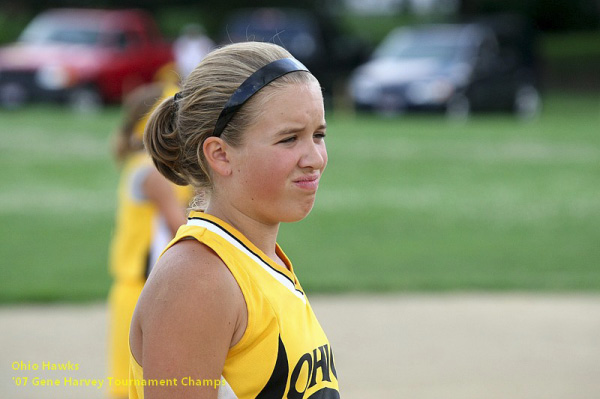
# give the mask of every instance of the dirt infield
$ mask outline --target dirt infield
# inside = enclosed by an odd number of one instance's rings
[[[344,399],[375,398],[443,399],[596,399],[600,397],[600,296],[572,295],[455,295],[347,296],[313,296],[311,302],[329,337],[336,356],[336,365]],[[104,304],[85,305],[13,306],[0,308],[0,399],[74,398],[103,398],[107,383],[105,354],[106,313]],[[61,386],[33,386],[42,379]],[[103,381],[102,388],[84,385],[92,380]],[[16,386],[24,383],[24,377],[28,377],[27,386]]]

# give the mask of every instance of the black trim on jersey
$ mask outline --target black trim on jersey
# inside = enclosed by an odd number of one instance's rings
[[[334,389],[330,388],[323,388],[321,389],[310,396],[306,399],[340,399],[340,395],[338,391]]]
[[[272,266],[266,261],[256,253],[249,248],[241,241],[231,233],[217,223],[213,221],[200,217],[191,217],[187,220],[201,220],[212,224],[217,227],[240,244],[247,250],[254,255],[259,259],[267,266],[272,270],[279,274],[288,280],[294,287],[295,291],[300,292],[303,296],[305,295],[301,290],[297,289],[294,281],[289,277],[283,273]]]
[[[280,335],[279,337],[278,352],[276,362],[272,373],[268,381],[262,390],[256,397],[256,399],[280,399],[284,397],[286,387],[289,373],[289,368],[287,354]]]

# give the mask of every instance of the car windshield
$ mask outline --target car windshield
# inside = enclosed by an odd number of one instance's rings
[[[27,27],[21,36],[20,40],[27,43],[44,44],[58,43],[63,44],[76,44],[90,46],[98,45],[101,40],[101,33],[93,27],[75,26],[71,24],[61,24],[60,21],[52,20],[41,20],[33,23]]]
[[[453,31],[426,30],[420,31],[402,31],[393,33],[387,38],[384,41],[374,53],[374,58],[418,59],[426,58],[430,58],[442,60],[448,60],[456,57],[463,52],[464,47],[460,42],[457,32]]]

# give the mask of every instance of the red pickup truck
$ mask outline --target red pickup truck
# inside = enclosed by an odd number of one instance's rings
[[[152,17],[142,10],[55,9],[41,13],[29,23],[16,43],[0,49],[0,106],[13,107],[32,101],[62,101],[78,107],[88,107],[120,101],[125,93],[142,84],[154,80],[158,71],[174,61],[171,46],[162,37]]]

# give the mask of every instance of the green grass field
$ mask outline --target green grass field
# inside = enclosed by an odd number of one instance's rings
[[[328,142],[330,164],[322,182],[315,209],[305,221],[281,227],[280,242],[292,259],[302,283],[309,292],[368,291],[480,291],[484,290],[545,291],[600,291],[600,100],[595,97],[556,95],[548,96],[542,116],[536,121],[519,121],[508,115],[479,115],[465,123],[448,122],[442,116],[428,115],[387,118],[336,113],[329,116]],[[37,107],[12,112],[0,111],[0,205],[2,277],[0,281],[0,302],[63,300],[87,300],[103,298],[108,292],[107,253],[113,222],[118,171],[110,159],[108,138],[119,120],[119,111],[112,108],[98,115],[76,115],[63,108]]]

